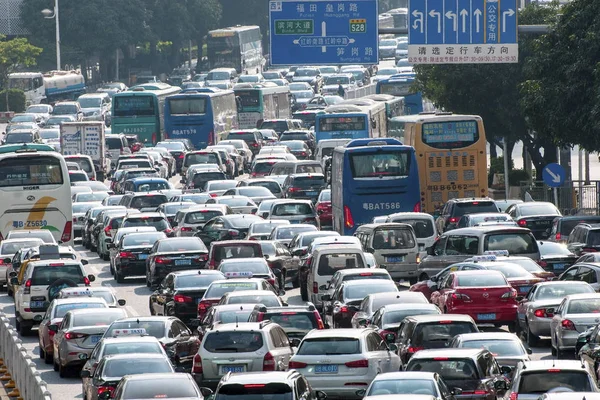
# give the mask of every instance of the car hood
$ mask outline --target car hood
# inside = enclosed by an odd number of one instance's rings
[[[82,112],[85,114],[101,111],[99,107],[93,107],[91,108],[82,108]]]

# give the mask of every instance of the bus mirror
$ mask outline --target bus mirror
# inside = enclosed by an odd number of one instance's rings
[[[371,122],[372,128],[376,129],[375,128],[377,127],[377,123],[375,119],[372,119]]]

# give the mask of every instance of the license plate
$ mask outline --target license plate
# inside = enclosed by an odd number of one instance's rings
[[[528,293],[531,288],[531,286],[522,286],[520,287],[519,288],[519,292],[522,293]]]
[[[100,335],[93,335],[95,336],[91,336],[91,343],[94,344],[98,343],[101,337]]]
[[[31,301],[30,303],[30,307],[33,308],[43,308],[45,302],[43,301]]]
[[[227,372],[238,373],[244,372],[244,367],[242,366],[222,366],[221,369],[221,373],[224,374],[229,373]]]
[[[305,193],[307,194],[306,195],[312,196],[317,195],[317,192],[315,191],[309,191]]]
[[[404,256],[399,256],[401,257],[386,257],[386,262],[393,262],[391,263],[403,262],[404,260]]]
[[[564,270],[566,265],[567,264],[553,264],[552,266],[554,270]]]
[[[318,365],[316,366],[315,367],[315,373],[328,374],[333,374],[338,373],[338,365]]]
[[[538,226],[542,226],[549,225],[549,222],[547,221],[536,221],[536,225]]]
[[[495,320],[496,318],[496,314],[494,313],[490,313],[488,314],[477,314],[477,320],[487,321],[488,320]]]
[[[175,264],[176,266],[180,266],[191,265],[191,260],[187,259],[183,259],[185,260],[175,260]]]
[[[297,224],[301,222],[297,220],[296,220],[291,220],[290,223],[293,224]]]
[[[139,254],[138,257],[139,260],[146,260],[148,258],[148,254]]]

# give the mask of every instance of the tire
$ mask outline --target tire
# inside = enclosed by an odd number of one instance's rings
[[[67,372],[68,372],[66,367],[59,364],[58,369],[59,367],[59,374],[60,378],[66,378],[68,374]]]
[[[45,359],[46,357],[45,351],[44,351],[43,346],[40,341],[39,343],[39,355],[40,359]]]
[[[90,243],[89,250],[93,252],[95,252],[97,249],[90,240]]]
[[[150,280],[150,275],[148,269],[146,272],[146,285],[149,289],[151,285]]]
[[[55,358],[53,358],[53,370],[57,372],[59,371],[59,367],[58,363],[57,363]]]
[[[7,293],[9,297],[14,297],[14,295],[13,290],[9,287],[11,286],[7,286]]]
[[[511,322],[507,324],[509,332],[514,333],[516,332],[516,324],[515,322]]]
[[[44,357],[45,364],[51,364],[53,361],[53,355],[49,354],[45,352],[45,359]]]
[[[156,314],[153,307],[151,302],[150,301],[149,299],[149,312],[151,316],[157,315]]]
[[[102,259],[105,261],[109,261],[110,259],[110,258],[109,254],[105,253],[103,254],[102,255]]]
[[[114,275],[115,279],[117,283],[121,284],[125,282],[125,278],[124,277],[122,274],[115,270]]]
[[[300,283],[300,288],[301,300],[306,302],[309,301],[308,290],[308,289],[305,283]]]
[[[29,336],[31,333],[31,327],[29,326],[27,326],[21,323],[18,328],[19,334],[23,337]]]
[[[539,337],[533,334],[530,329],[528,325],[527,325],[525,333],[525,337],[527,344],[531,347],[537,347],[539,344]]]

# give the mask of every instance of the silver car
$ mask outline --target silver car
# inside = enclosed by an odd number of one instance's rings
[[[500,366],[507,366],[513,368],[520,362],[530,361],[529,355],[532,354],[532,350],[524,347],[519,337],[512,333],[498,332],[481,332],[477,333],[460,334],[454,337],[449,346],[453,348],[484,348],[491,352]]]
[[[264,221],[258,221],[251,224],[248,231],[247,239],[252,240],[268,240],[273,230],[278,226],[286,225],[290,225],[290,222],[286,220],[266,220]]]
[[[236,195],[228,195],[214,198],[207,200],[205,204],[222,204],[226,205],[230,207],[234,214],[252,214],[256,213],[258,209],[258,205],[251,199],[249,197]]]
[[[550,322],[554,315],[554,311],[559,305],[565,296],[573,294],[584,293],[594,293],[594,289],[588,283],[580,281],[548,281],[535,284],[527,295],[518,303],[517,315],[518,321],[517,329],[523,332],[528,345],[534,347],[538,345],[540,336],[550,336]]]
[[[600,294],[596,293],[591,293],[587,294],[578,294],[566,296],[555,311],[552,319],[550,323],[550,332],[551,338],[552,354],[559,357],[566,351],[573,351],[580,333],[600,323]]]
[[[297,234],[305,232],[309,232],[318,231],[318,230],[314,225],[308,224],[292,224],[288,225],[281,225],[277,226],[273,229],[269,238],[267,239],[277,241],[283,244],[288,245]]]
[[[217,204],[206,204],[204,205],[198,205],[182,210],[178,211],[174,218],[173,224],[174,234],[175,237],[192,237],[197,231],[202,229],[204,225],[214,217],[220,216],[228,214],[228,206]]]
[[[73,235],[74,239],[81,238],[83,229],[86,221],[85,216],[87,211],[95,207],[101,206],[101,202],[96,201],[80,202],[73,203],[72,207],[73,225]],[[90,193],[81,193],[84,194],[92,194]]]
[[[311,224],[317,227],[317,229],[320,228],[320,220],[315,208],[311,200],[282,199],[273,202],[267,218],[272,219],[282,219],[289,220],[292,224],[296,224],[300,223],[305,224]]]
[[[266,200],[276,199],[276,196],[268,189],[264,187],[260,186],[241,186],[243,187],[238,187],[227,190],[223,195],[226,196],[244,196],[248,197],[258,205],[263,201]]]
[[[12,267],[12,259],[20,249],[39,246],[44,244],[43,240],[38,238],[31,238],[27,239],[23,238],[24,239],[6,239],[1,242],[0,247],[0,287],[8,282],[8,272],[9,266]]]

